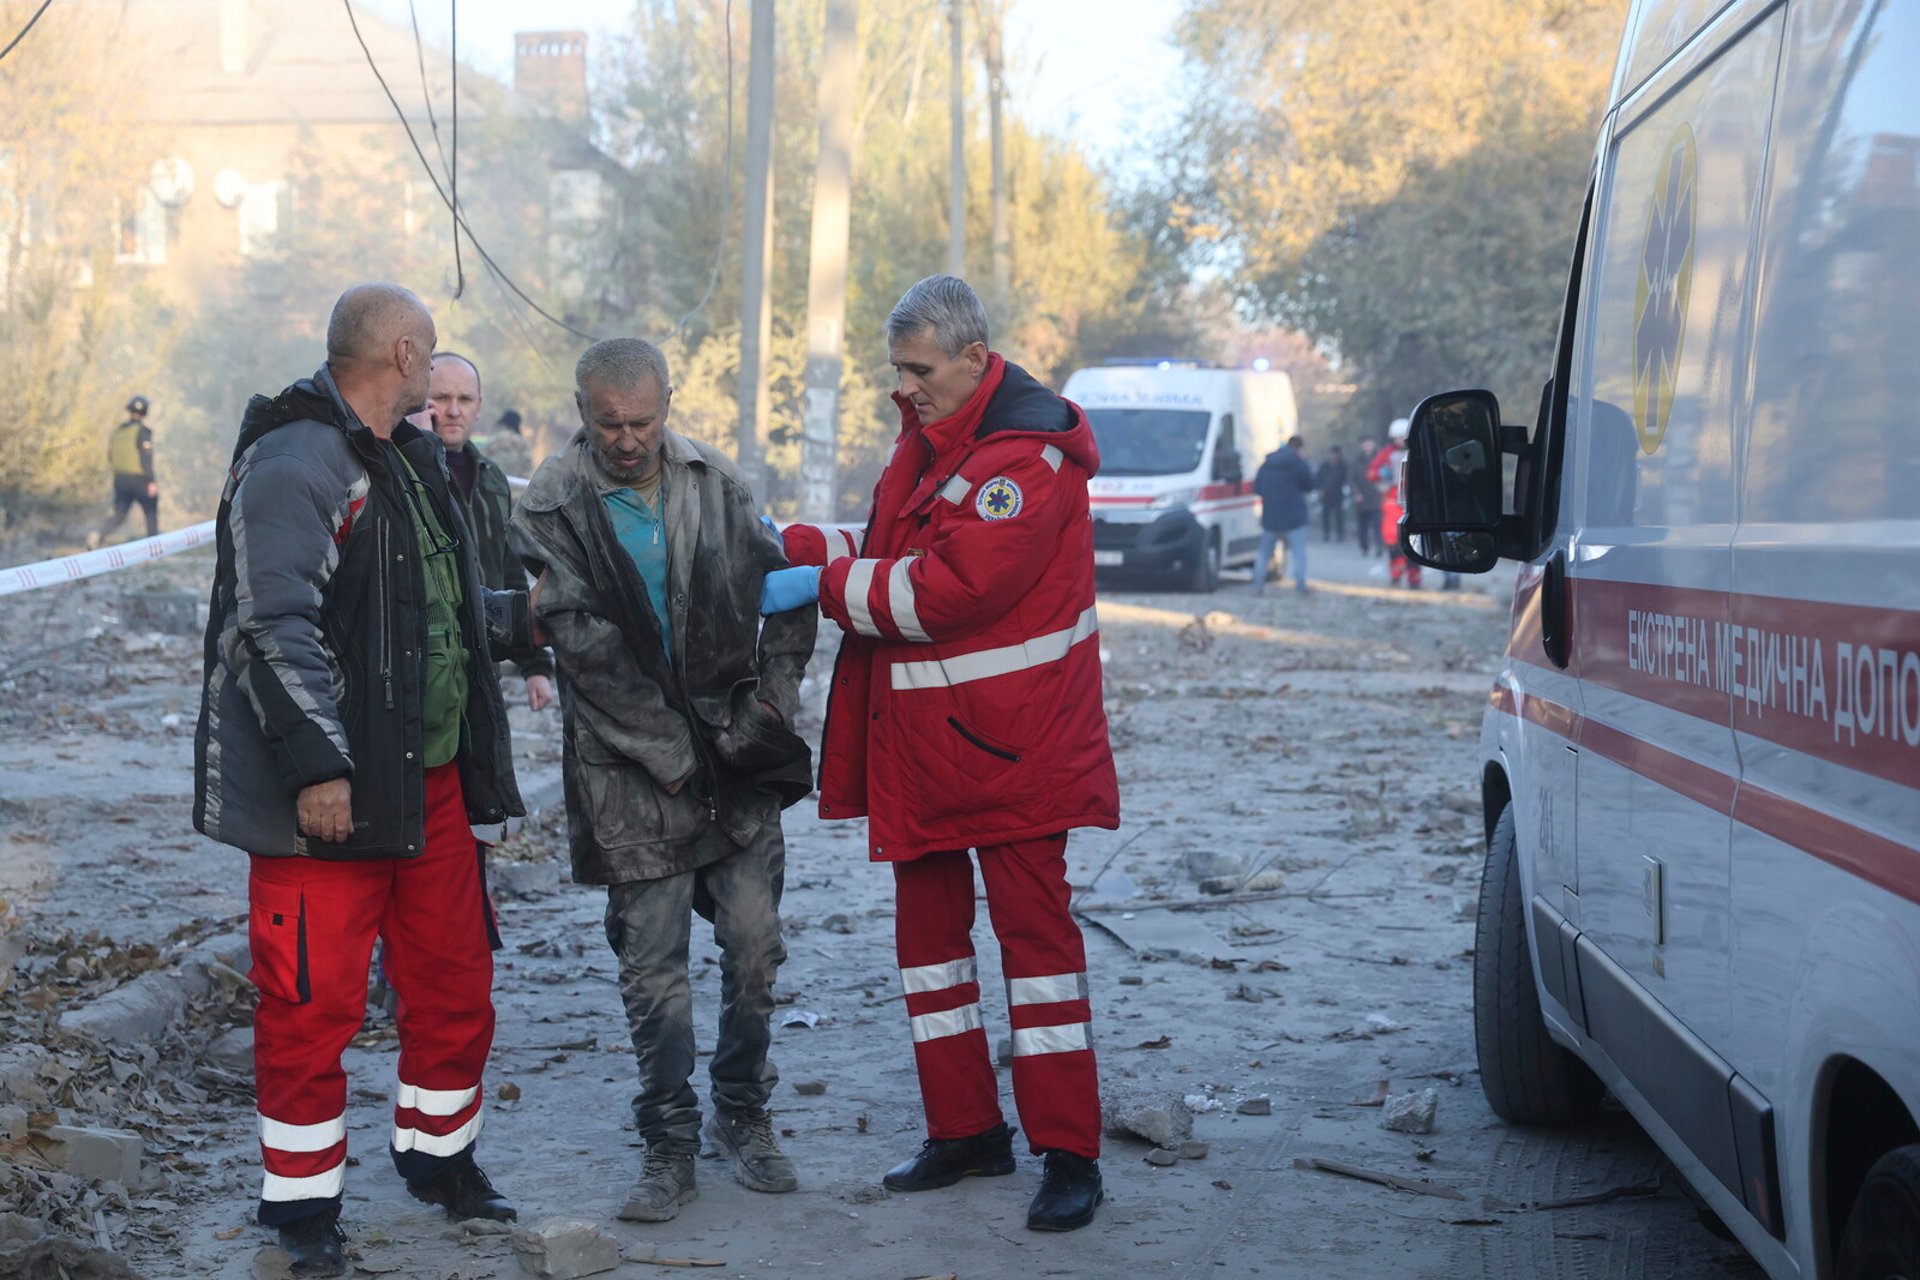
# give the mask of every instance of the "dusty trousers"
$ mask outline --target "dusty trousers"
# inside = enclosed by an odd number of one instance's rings
[[[1014,1096],[1031,1151],[1061,1150],[1092,1159],[1099,1156],[1100,1111],[1083,938],[1070,914],[1064,855],[1065,833],[977,851],[991,920],[1001,948],[1012,1032]],[[930,1138],[951,1139],[977,1134],[1002,1122],[998,1088],[982,1016],[976,957],[971,934],[975,912],[973,862],[964,849],[896,862],[896,948]]]
[[[775,975],[786,957],[778,913],[784,885],[784,843],[778,818],[766,823],[746,847],[736,847],[715,827],[700,837],[726,852],[692,871],[660,878],[609,884],[605,924],[608,941],[620,964],[619,983],[641,1083],[632,1103],[637,1127],[651,1150],[680,1154],[698,1154],[701,1113],[691,1078],[696,1061],[688,962],[693,914],[710,921],[721,953],[721,998],[716,1046],[709,1068],[714,1108],[728,1114],[765,1108],[779,1077],[769,1058]]]
[[[390,1155],[408,1181],[428,1180],[473,1146],[482,1125],[481,1079],[493,1037],[491,910],[484,893],[480,850],[468,823],[456,762],[425,771],[425,848],[417,858],[326,861],[308,857],[252,857],[249,884],[252,977],[260,992],[255,1017],[255,1079],[265,1173],[258,1219],[270,1227],[338,1209],[345,1176],[347,1083],[340,1056],[362,1025],[367,1003],[369,960],[376,936],[384,941],[387,977],[396,993],[400,1054]]]

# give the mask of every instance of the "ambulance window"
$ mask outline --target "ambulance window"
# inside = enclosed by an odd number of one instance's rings
[[[1743,520],[1754,523],[1848,522],[1913,517],[1920,486],[1920,355],[1914,346],[1920,330],[1920,98],[1913,89],[1915,65],[1920,65],[1920,5],[1871,5],[1848,29],[1798,13],[1783,78],[1781,130],[1773,160],[1764,284],[1756,324],[1753,410]]]
[[[1758,204],[1769,117],[1754,104],[1769,102],[1782,22],[1779,15],[1753,28],[1614,137],[1588,306],[1587,363],[1569,412],[1586,452],[1584,525],[1657,529],[1732,523],[1734,516],[1733,450],[1743,314],[1749,290],[1749,247]]]

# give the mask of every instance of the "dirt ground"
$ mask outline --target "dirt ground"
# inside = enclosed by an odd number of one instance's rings
[[[1103,1162],[1109,1199],[1093,1228],[1060,1238],[1023,1230],[1038,1163],[1023,1156],[1019,1174],[913,1197],[884,1193],[878,1175],[917,1146],[923,1129],[891,950],[890,877],[867,862],[859,826],[820,823],[807,802],[788,813],[788,949],[775,1041],[778,1123],[802,1176],[797,1194],[756,1196],[715,1160],[700,1164],[701,1196],[668,1225],[619,1224],[612,1216],[641,1161],[628,1110],[634,1077],[595,891],[567,883],[557,823],[557,717],[515,712],[523,789],[550,808],[508,840],[495,879],[503,916],[491,1096],[481,1161],[529,1221],[565,1214],[600,1222],[636,1253],[717,1261],[713,1275],[891,1280],[921,1276],[1649,1277],[1758,1276],[1745,1254],[1704,1231],[1666,1163],[1622,1112],[1575,1132],[1513,1131],[1492,1117],[1477,1086],[1470,1015],[1473,925],[1481,852],[1474,743],[1506,620],[1499,590],[1390,592],[1356,552],[1315,546],[1316,593],[1252,595],[1242,577],[1209,596],[1106,594],[1101,637],[1124,812],[1119,831],[1076,833],[1069,854],[1086,932],[1102,1077],[1123,1093],[1191,1107],[1205,1156],[1156,1168],[1140,1139],[1111,1138]],[[259,1181],[250,1080],[223,1065],[216,1039],[246,1023],[251,993],[227,976],[147,1045],[103,1047],[58,1029],[57,1018],[205,940],[245,928],[244,860],[192,833],[188,817],[200,637],[128,625],[149,586],[202,593],[209,558],[191,557],[0,602],[0,1107],[10,1086],[41,1091],[32,1120],[134,1128],[146,1143],[141,1185],[90,1184],[39,1168],[30,1143],[0,1155],[0,1206],[117,1250],[145,1277],[250,1277],[271,1234],[248,1221]],[[467,1280],[526,1275],[500,1235],[468,1236],[405,1195],[384,1154],[395,1041],[377,1013],[349,1055],[351,1151],[345,1216],[360,1274]],[[1380,1096],[1434,1088],[1438,1125],[1426,1136],[1385,1131]],[[696,1017],[709,1037],[719,988],[714,947],[695,933]],[[983,914],[978,933],[988,1026],[1006,1034],[997,961]],[[1418,1194],[1298,1166],[1316,1157],[1429,1184]],[[630,1260],[614,1275],[658,1274],[658,1264]]]

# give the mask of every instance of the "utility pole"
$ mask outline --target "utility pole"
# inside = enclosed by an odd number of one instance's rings
[[[772,146],[775,67],[775,0],[752,0],[741,310],[741,357],[737,395],[739,463],[757,497],[764,502],[767,496],[766,448],[770,429],[770,401],[766,365],[771,338],[770,260],[771,256],[773,181]]]
[[[985,34],[985,60],[988,80],[990,127],[991,203],[991,226],[990,243],[995,314],[1003,319],[1009,314],[1011,298],[1011,250],[1005,160],[1002,30],[1004,17],[1004,0],[987,0],[987,26]]]
[[[850,222],[850,190],[857,47],[858,0],[827,0],[818,101],[818,151],[813,198],[808,296],[808,350],[806,363],[799,516],[810,523],[831,520],[834,514],[839,410]]]
[[[949,0],[950,42],[950,191],[948,273],[955,276],[965,276],[965,245],[966,183],[964,144],[964,84],[966,68],[963,34],[963,0]]]

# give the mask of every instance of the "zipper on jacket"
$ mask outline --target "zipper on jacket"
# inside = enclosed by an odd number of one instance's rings
[[[950,726],[956,730],[965,740],[986,753],[1011,762],[1020,762],[1020,755],[991,745],[971,731],[956,717],[951,715],[947,718]]]
[[[391,640],[389,598],[388,559],[389,555],[388,520],[382,516],[377,523],[380,571],[378,577],[380,656],[380,668],[384,689],[385,708],[391,710],[395,704],[391,656]]]

